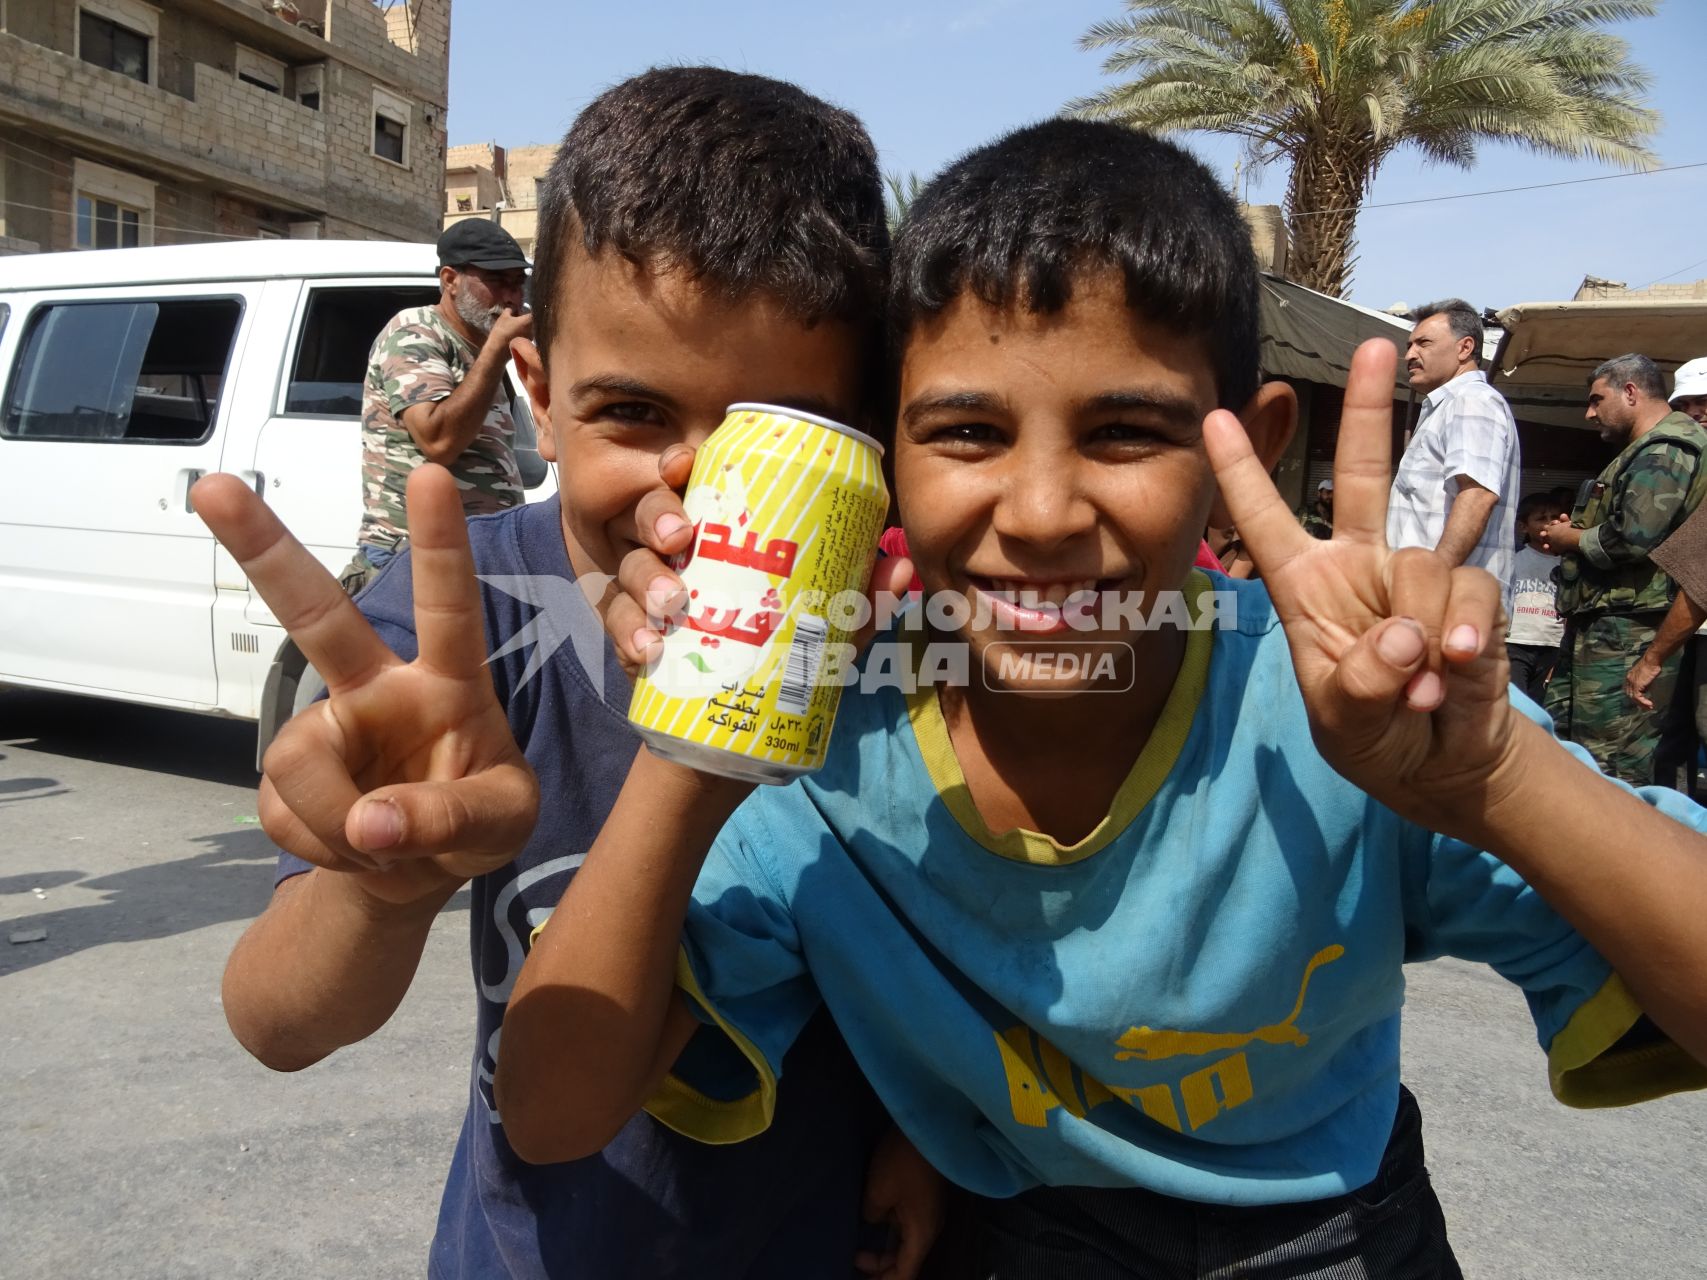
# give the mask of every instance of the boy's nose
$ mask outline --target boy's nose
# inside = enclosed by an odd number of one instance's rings
[[[1041,548],[1052,547],[1088,531],[1095,525],[1095,510],[1064,468],[1041,461],[1016,459],[1004,481],[993,524],[998,533]]]

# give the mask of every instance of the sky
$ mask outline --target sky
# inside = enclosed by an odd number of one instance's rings
[[[1112,83],[1101,71],[1101,55],[1080,51],[1077,39],[1092,22],[1122,13],[1121,0],[815,0],[613,0],[596,4],[539,0],[454,0],[448,125],[450,144],[494,141],[509,147],[558,140],[581,107],[604,87],[655,64],[699,62],[786,78],[858,114],[870,129],[886,171],[930,175],[962,153],[1012,128],[1055,114],[1066,102]],[[1586,273],[1642,286],[1660,279],[1686,281],[1707,277],[1707,167],[1441,202],[1438,197],[1617,174],[1609,165],[1538,157],[1507,145],[1488,145],[1471,171],[1426,164],[1415,152],[1396,152],[1376,178],[1369,205],[1426,199],[1431,203],[1365,209],[1359,221],[1351,299],[1378,308],[1456,294],[1483,308],[1570,297]],[[1615,27],[1653,79],[1647,102],[1665,117],[1653,147],[1663,167],[1707,163],[1707,1],[1665,0],[1660,16]],[[1231,184],[1242,149],[1235,139],[1186,134],[1179,138]],[[1242,180],[1252,203],[1280,203],[1287,175],[1282,161]]]

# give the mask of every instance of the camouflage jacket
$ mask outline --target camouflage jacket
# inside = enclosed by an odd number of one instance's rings
[[[364,510],[358,542],[391,549],[406,537],[407,525],[404,497],[408,476],[427,459],[400,420],[408,407],[448,398],[470,370],[478,353],[453,330],[434,306],[410,308],[396,314],[380,333],[371,348],[364,391],[362,413]],[[524,494],[514,451],[514,427],[505,383],[501,381],[478,435],[449,468],[458,483],[467,516],[495,512],[521,503]]]
[[[1565,554],[1556,570],[1560,613],[1608,612],[1622,614],[1666,610],[1676,590],[1670,578],[1650,560],[1650,554],[1683,522],[1707,490],[1707,468],[1701,465],[1707,450],[1707,432],[1682,413],[1671,412],[1642,437],[1625,448],[1580,494],[1571,522],[1584,530],[1578,552]]]

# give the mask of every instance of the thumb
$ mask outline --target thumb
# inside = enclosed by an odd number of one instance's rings
[[[345,837],[356,850],[389,859],[433,856],[452,853],[489,855],[518,853],[533,831],[538,811],[538,784],[530,767],[519,757],[464,779],[399,784],[376,789],[353,806],[346,821]]]
[[[928,1215],[910,1211],[903,1205],[898,1212],[899,1243],[895,1262],[890,1272],[898,1280],[915,1280],[934,1241],[936,1233],[928,1221]]]
[[[1423,710],[1439,702],[1440,677],[1432,672],[1419,671],[1428,652],[1428,637],[1420,624],[1410,617],[1387,618],[1364,634],[1338,661],[1335,680],[1340,694],[1354,711],[1362,713],[1390,706],[1407,692],[1409,704]]]
[[[874,563],[867,592],[871,606],[869,619],[851,639],[857,650],[863,651],[870,643],[880,626],[885,626],[894,617],[896,602],[904,598],[910,587],[914,574],[913,562],[906,556],[879,556]]]

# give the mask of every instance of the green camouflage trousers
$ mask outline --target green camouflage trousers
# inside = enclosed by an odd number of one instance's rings
[[[1631,615],[1601,614],[1568,618],[1558,664],[1546,689],[1544,708],[1552,716],[1559,736],[1587,748],[1605,773],[1637,786],[1655,783],[1655,751],[1665,724],[1679,670],[1680,655],[1673,654],[1647,692],[1655,708],[1647,711],[1625,695],[1623,684],[1629,670],[1655,636],[1663,612]]]

